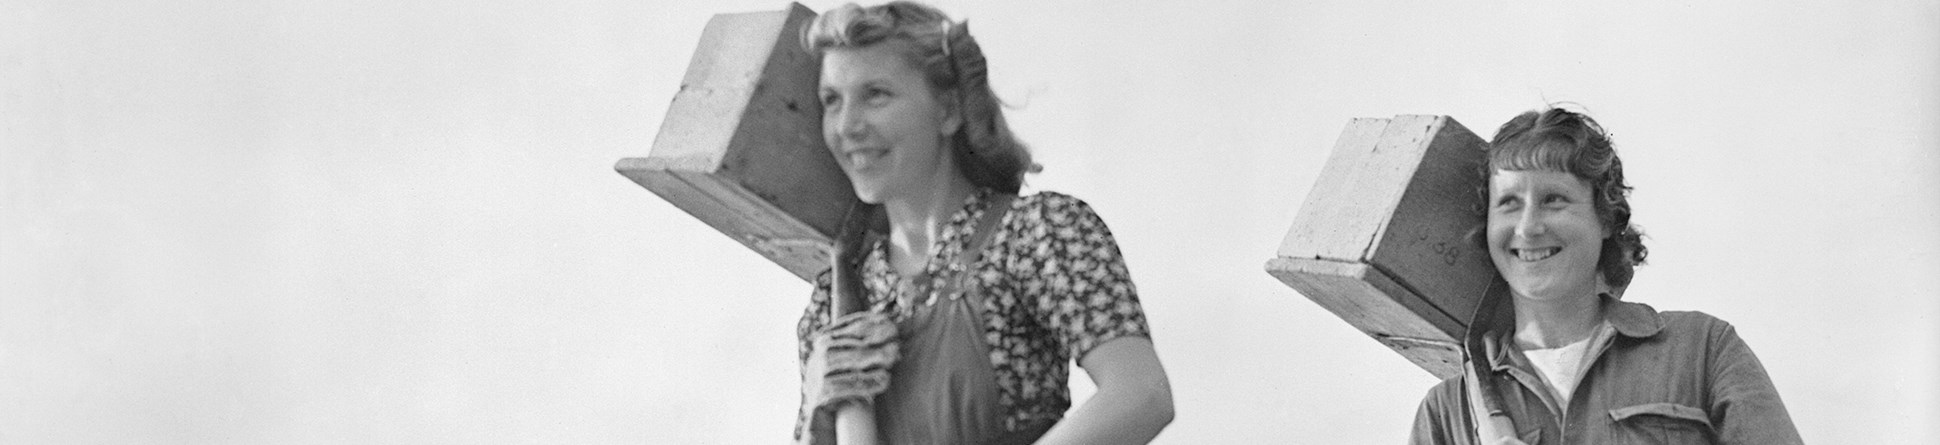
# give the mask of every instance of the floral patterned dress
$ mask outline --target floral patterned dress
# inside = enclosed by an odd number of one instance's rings
[[[970,273],[983,292],[983,335],[997,383],[1003,427],[1010,432],[1059,420],[1071,404],[1067,385],[1070,363],[1102,343],[1125,336],[1150,338],[1149,328],[1118,247],[1104,222],[1082,200],[1051,191],[1012,199],[1011,208]],[[886,243],[871,246],[861,269],[868,310],[885,313],[899,322],[910,315],[910,307],[921,302],[888,265]],[[922,275],[936,281],[953,275],[954,260],[970,241],[968,234],[986,210],[992,192],[988,188],[972,195],[943,228]],[[799,360],[807,360],[810,335],[830,322],[830,274],[817,277],[814,292],[798,324]]]

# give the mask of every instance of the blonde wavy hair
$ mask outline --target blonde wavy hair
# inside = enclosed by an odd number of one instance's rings
[[[967,24],[951,21],[941,10],[919,3],[901,0],[867,7],[849,3],[825,12],[803,29],[802,46],[815,55],[832,48],[857,48],[891,43],[905,61],[922,72],[930,87],[946,95],[964,122],[949,139],[958,169],[975,185],[1016,194],[1023,184],[1024,175],[1041,169],[1033,160],[1029,148],[1010,131],[1003,115],[1002,106],[989,85],[986,61],[980,47],[969,33]]]

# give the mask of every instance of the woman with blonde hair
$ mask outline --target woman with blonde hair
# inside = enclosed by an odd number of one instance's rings
[[[806,28],[803,45],[822,56],[820,87],[824,140],[868,208],[840,237],[831,272],[820,276],[798,326],[803,367],[803,404],[795,434],[798,443],[984,444],[989,443],[1146,443],[1172,420],[1169,382],[1149,340],[1150,331],[1123,259],[1106,225],[1082,200],[1050,191],[1017,197],[1025,174],[1035,168],[1027,148],[1011,134],[988,82],[984,55],[967,28],[927,5],[900,1],[865,8],[852,4],[829,10]],[[1081,408],[1069,413],[1068,364],[1073,360],[1087,371],[1099,389]]]

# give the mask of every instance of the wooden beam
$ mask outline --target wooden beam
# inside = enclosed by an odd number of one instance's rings
[[[1350,121],[1297,215],[1276,256],[1265,265],[1268,272],[1313,301],[1435,375],[1444,377],[1460,373],[1460,341],[1476,304],[1497,278],[1486,251],[1473,238],[1485,221],[1481,208],[1483,141],[1450,117],[1405,115],[1389,119],[1355,119]]]
[[[800,47],[801,29],[817,14],[796,2],[782,11],[714,15],[708,24],[647,157],[621,159],[615,170],[678,207],[807,281],[828,267],[827,248],[844,214],[857,200],[849,182],[823,143],[818,88],[820,58]]]

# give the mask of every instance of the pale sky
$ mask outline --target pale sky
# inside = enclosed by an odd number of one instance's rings
[[[710,15],[783,8],[781,1],[205,1],[168,4],[0,0],[0,443],[775,443],[787,441],[798,397],[793,328],[809,285],[612,171],[618,158],[645,156]],[[1554,2],[949,2],[937,4],[973,24],[1012,124],[1046,166],[1030,185],[1086,199],[1110,225],[1128,260],[1174,388],[1178,417],[1157,443],[1401,443],[1432,377],[1263,272],[1349,118],[1448,114],[1486,138],[1506,118],[1549,102],[1576,102],[1614,133],[1652,255],[1625,297],[1666,310],[1701,310],[1731,322],[1764,362],[1805,439],[1813,443],[1940,443],[1940,434],[1940,143],[1940,5],[1932,2],[1710,2],[1559,5]]]

